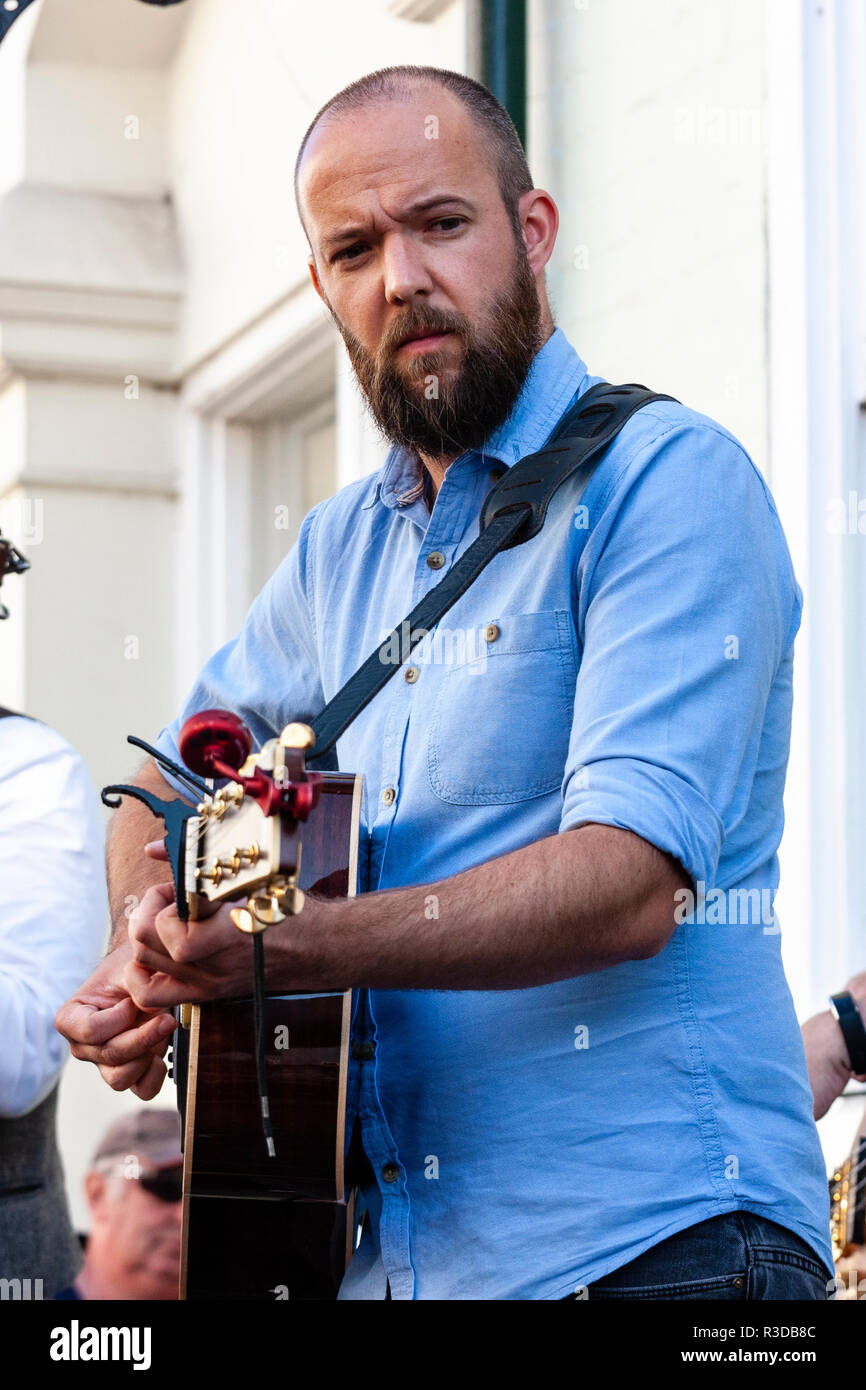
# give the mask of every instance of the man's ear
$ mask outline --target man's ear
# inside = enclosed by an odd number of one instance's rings
[[[84,1189],[87,1202],[92,1214],[97,1215],[104,1201],[107,1186],[105,1174],[92,1170],[86,1173],[84,1180]]]
[[[320,298],[324,301],[324,296],[318,275],[314,257],[311,252],[308,258],[308,267],[313,285]]]

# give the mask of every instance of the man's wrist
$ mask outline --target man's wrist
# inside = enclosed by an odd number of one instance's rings
[[[830,1008],[842,1034],[851,1071],[855,1075],[866,1074],[866,1027],[856,1001],[850,991],[843,991],[830,997]]]
[[[129,924],[128,920],[124,915],[119,922],[113,923],[106,954],[109,954],[129,941]]]
[[[817,1121],[824,1116],[838,1096],[842,1094],[850,1078],[850,1066],[843,1036],[831,1010],[827,1009],[808,1018],[802,1026],[802,1033],[810,1083],[813,1093],[814,1117]]]
[[[334,949],[336,930],[342,908],[347,900],[318,898],[308,894],[301,912],[268,929],[264,935],[267,987],[272,990],[320,989],[325,990],[345,989],[347,985],[337,978],[341,968],[348,974],[348,961],[339,960],[339,951]]]

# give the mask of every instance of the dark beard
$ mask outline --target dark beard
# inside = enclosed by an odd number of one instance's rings
[[[538,293],[523,241],[517,243],[516,263],[511,283],[492,305],[487,322],[478,329],[463,315],[425,308],[421,303],[393,323],[374,356],[333,316],[342,335],[359,384],[375,420],[387,441],[435,459],[452,459],[469,450],[476,449],[507,419],[520,393],[533,360],[541,344],[541,314]],[[431,350],[396,364],[394,351],[407,333],[423,330],[458,333],[463,343],[463,361],[454,369],[449,366],[445,350]],[[428,399],[431,390],[438,390],[438,395]]]

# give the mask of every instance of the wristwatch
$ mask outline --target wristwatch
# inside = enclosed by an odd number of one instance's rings
[[[866,1074],[866,1029],[857,1004],[850,992],[844,992],[829,997],[831,1010],[841,1029],[848,1053],[852,1072],[856,1075]]]

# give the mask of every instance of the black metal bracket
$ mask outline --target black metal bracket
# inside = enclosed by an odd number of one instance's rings
[[[138,737],[133,735],[127,735],[127,742],[145,751],[164,769],[168,770],[187,785],[198,800],[210,794],[212,790],[204,780],[188,769],[179,765],[162,752]]]
[[[119,784],[108,786],[102,789],[101,797],[104,804],[112,809],[117,809],[121,805],[120,798],[125,795],[133,797],[146,806],[156,818],[163,820],[165,828],[164,840],[168,853],[175,889],[175,898],[178,915],[183,920],[189,920],[189,904],[185,888],[186,832],[187,822],[198,815],[197,809],[180,799],[166,801],[143,788],[133,785]]]

